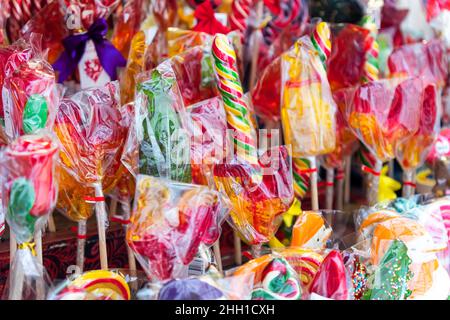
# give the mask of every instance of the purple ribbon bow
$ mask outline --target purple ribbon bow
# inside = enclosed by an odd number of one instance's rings
[[[117,80],[117,67],[126,67],[126,61],[119,51],[105,38],[108,28],[106,20],[102,18],[96,20],[89,28],[87,32],[68,36],[63,41],[64,51],[53,65],[54,69],[60,72],[58,82],[62,83],[65,80],[74,72],[80,61],[85,51],[86,44],[89,40],[93,41],[100,62],[102,66],[112,80]]]

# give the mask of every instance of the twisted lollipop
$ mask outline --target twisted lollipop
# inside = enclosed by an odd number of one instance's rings
[[[237,156],[241,159],[247,161],[251,164],[257,164],[257,145],[254,136],[254,130],[249,115],[247,105],[243,98],[243,92],[239,77],[237,70],[236,57],[234,50],[226,36],[222,34],[217,34],[214,39],[212,47],[212,52],[214,59],[214,69],[218,79],[218,88],[222,96],[227,117],[228,127],[234,131],[233,138]]]
[[[253,0],[234,0],[232,4],[231,12],[229,16],[229,22],[231,30],[239,30],[244,35],[247,28],[248,18],[250,13],[250,9],[253,2]]]
[[[365,83],[379,79],[379,63],[378,59],[379,53],[379,48],[378,43],[376,39],[377,33],[377,26],[373,17],[369,15],[364,16],[360,23],[362,27],[368,29],[370,32],[370,44],[368,49],[366,53],[366,57],[365,62],[363,68],[363,75],[362,82]]]

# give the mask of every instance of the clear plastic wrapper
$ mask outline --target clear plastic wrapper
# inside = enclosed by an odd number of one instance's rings
[[[442,41],[434,39],[427,42],[417,43],[405,45],[397,48],[389,55],[388,62],[389,72],[391,77],[420,77],[425,84],[435,84],[437,88],[442,88],[445,84],[448,74],[448,63],[445,46]]]
[[[331,238],[332,230],[321,213],[322,212],[310,211],[303,211],[299,216],[296,221],[293,227],[292,233],[291,246],[296,247],[308,248],[313,249],[323,249],[327,246],[327,241]]]
[[[299,276],[294,269],[285,258],[278,254],[268,254],[252,260],[241,266],[236,269],[233,274],[234,276],[238,276],[250,274],[254,274],[253,283],[253,290],[251,296],[251,300],[300,300],[302,296],[302,288]]]
[[[124,276],[119,272],[103,270],[94,270],[83,273],[65,281],[59,285],[48,295],[47,300],[130,300],[131,298],[130,288]]]
[[[110,82],[105,87],[88,89],[62,100],[56,118],[54,129],[61,144],[61,156],[60,163],[69,173],[85,186],[101,183],[109,167],[113,162],[119,149],[126,138],[127,127],[122,123],[122,116],[119,108],[120,100],[117,82]]]
[[[5,3],[0,10],[0,45],[4,45],[8,44],[8,40],[6,32],[6,20],[8,19],[9,15],[9,4],[7,3]]]
[[[441,105],[441,100],[436,86],[431,84],[425,88],[424,93],[423,102],[420,109],[419,127],[416,133],[411,137],[399,143],[396,149],[396,158],[404,170],[413,170],[422,165],[438,134],[440,123],[439,124]]]
[[[24,40],[20,40],[8,48],[2,49],[3,70],[2,103],[5,125],[5,132],[9,142],[21,135],[26,134],[30,134],[39,129],[51,129],[53,125],[58,104],[63,93],[62,89],[56,82],[55,73],[51,65],[46,61],[40,46],[41,39],[39,35],[33,34],[27,44]]]
[[[228,205],[217,191],[205,187],[168,181],[168,180],[142,175],[137,178],[135,205],[127,232],[127,242],[135,253],[138,260],[150,279],[159,280],[164,280],[176,278],[183,278],[187,276],[188,266],[197,252],[200,244],[212,245],[219,237],[221,224],[228,212]]]
[[[167,29],[168,52],[170,58],[174,56],[182,53],[187,50],[196,46],[210,47],[212,43],[212,36],[207,33],[189,30],[185,30],[171,27]]]
[[[218,190],[225,193],[231,201],[230,223],[238,232],[243,241],[252,245],[259,245],[269,241],[278,229],[282,221],[282,216],[290,207],[294,200],[291,161],[286,145],[267,150],[259,159],[259,169],[235,157],[230,162],[214,165],[213,171],[215,184]]]
[[[44,299],[46,287],[44,276],[44,269],[36,257],[35,241],[41,240],[41,231],[45,226],[48,216],[55,206],[58,191],[57,178],[55,174],[55,166],[58,153],[58,144],[52,136],[44,133],[33,135],[25,135],[13,141],[1,154],[2,205],[12,234],[18,246],[11,265],[9,294],[8,298],[13,300],[32,299]]]
[[[378,160],[384,162],[393,158],[396,147],[399,142],[414,135],[419,126],[419,120],[420,110],[423,99],[423,93],[424,89],[423,84],[419,79],[413,78],[404,80],[395,79],[375,81],[356,87],[340,90],[335,93],[339,98],[338,100],[343,102],[344,114],[349,126],[352,131],[374,156]]]
[[[342,254],[337,250],[331,250],[324,258],[310,286],[310,300],[317,300],[330,299],[335,300],[348,300],[350,297],[349,276],[346,270]]]
[[[184,279],[177,279],[164,282],[148,283],[137,295],[140,300],[249,300],[253,285],[253,274],[245,274],[247,275],[223,277],[209,276],[191,277]]]
[[[212,182],[212,168],[214,164],[221,163],[225,157],[225,149],[226,141],[225,141],[227,125],[226,116],[223,106],[223,102],[219,97],[215,97],[190,106],[186,110],[190,120],[186,128],[190,137],[192,178],[194,183],[206,185]]]
[[[112,12],[116,9],[118,4],[119,4],[119,0],[56,0],[60,2],[62,10],[70,17],[72,13],[79,16],[70,18],[75,19],[80,19],[81,25],[82,28],[87,29],[93,24],[95,20],[100,18],[107,19]]]
[[[351,24],[339,24],[335,25],[331,25],[331,54],[327,64],[327,73],[331,88],[335,90],[342,88],[354,86],[360,83],[363,77],[364,69],[364,64],[366,60],[366,50],[370,47],[372,39],[369,30],[359,26]]]
[[[415,220],[411,217],[401,216],[396,211],[380,210],[375,209],[363,219],[360,225],[361,231],[369,241],[370,251],[371,274],[368,280],[370,284],[368,291],[363,294],[363,299],[388,299],[392,300],[415,299],[447,299],[450,286],[450,277],[438,258],[437,253],[443,249],[442,244],[436,234],[437,220],[429,216],[422,220],[419,215]],[[390,272],[393,264],[399,266],[394,273]],[[441,229],[440,236],[444,235]]]
[[[167,61],[149,73],[141,74],[138,83],[135,106],[135,127],[129,133],[125,148],[125,152],[122,162],[135,176],[139,173],[163,177],[182,182],[191,182],[191,173],[189,140],[185,130],[182,125],[182,120],[186,118],[186,113],[181,94],[173,69],[170,65],[170,61]],[[136,142],[138,147],[136,151]]]
[[[335,118],[336,106],[332,96],[326,73],[321,60],[323,53],[319,53],[309,37],[302,37],[293,48],[281,56],[282,62],[281,99],[281,115],[285,140],[286,144],[291,144],[293,157],[317,156],[334,150],[336,130]]]

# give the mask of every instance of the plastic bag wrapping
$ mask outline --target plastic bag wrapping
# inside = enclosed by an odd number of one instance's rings
[[[225,193],[231,201],[230,223],[238,232],[243,241],[252,245],[258,245],[269,241],[278,229],[282,221],[282,216],[290,207],[294,200],[294,194],[292,176],[291,160],[287,146],[279,146],[266,151],[259,160],[259,167],[257,168],[235,157],[229,162],[214,165],[213,171],[215,184],[218,190]]]
[[[0,45],[4,45],[8,44],[8,40],[6,32],[6,22],[9,17],[9,7],[7,3],[0,11]]]
[[[420,110],[423,99],[423,84],[418,78],[410,78],[405,80],[395,79],[376,81],[359,86],[340,90],[335,92],[335,96],[338,96],[338,100],[342,102],[343,113],[351,130],[375,157],[383,162],[393,158],[396,147],[399,142],[414,135],[419,126],[419,120]]]
[[[62,99],[56,118],[54,129],[61,145],[60,163],[68,173],[85,186],[97,184],[101,184],[108,169],[115,160],[117,152],[122,145],[126,137],[127,128],[122,121],[122,115],[119,108],[120,102],[118,82],[111,82],[102,87],[83,90],[73,96]]]
[[[394,211],[375,210],[363,219],[361,225],[361,231],[369,241],[370,251],[371,274],[368,280],[370,289],[363,294],[363,299],[389,299],[393,300],[412,299],[447,299],[450,286],[450,279],[446,270],[437,257],[437,253],[443,249],[443,241],[438,241],[443,234],[442,226],[436,217],[424,216],[416,220],[403,216]],[[441,230],[438,235],[435,228],[441,226]],[[387,272],[393,269],[394,264],[398,266],[393,272]]]
[[[327,64],[327,73],[331,88],[335,90],[342,88],[354,86],[360,83],[363,77],[364,69],[364,64],[366,60],[366,53],[371,44],[372,39],[369,30],[359,26],[350,24],[339,24],[335,25],[331,25],[331,54]]]
[[[64,13],[61,8],[60,1],[52,1],[45,6],[33,15],[29,21],[21,28],[21,37],[28,41],[30,40],[30,36],[34,33],[41,34],[43,38],[42,45],[43,49],[48,50],[48,60],[52,65],[64,50],[63,39],[69,35],[69,31],[66,27],[64,19]]]
[[[170,61],[166,61],[151,72],[141,74],[138,83],[135,105],[135,117],[134,126],[129,132],[122,161],[129,171],[135,176],[139,173],[162,177],[183,182],[191,182],[191,176],[189,140],[185,130],[182,125],[182,120],[186,119],[186,112],[174,72],[170,65]]]
[[[110,15],[117,7],[119,0],[60,0],[61,7],[69,23],[71,19],[81,19],[81,26],[76,26],[76,28],[83,28],[87,30],[94,22],[96,20],[102,18],[107,20]],[[78,15],[75,17],[72,15]]]
[[[64,281],[48,294],[47,300],[130,300],[131,298],[130,288],[124,276],[119,272],[103,270],[92,270],[76,276],[72,279],[68,279]]]
[[[137,297],[141,300],[249,300],[253,285],[253,274],[244,274],[246,275],[224,277],[210,276],[191,277],[184,279],[176,279],[165,282],[159,282],[147,283],[145,287],[138,292]]]
[[[423,103],[421,105],[420,112],[419,127],[417,132],[411,137],[400,142],[396,149],[396,157],[403,170],[412,170],[423,164],[428,153],[437,137],[440,128],[441,100],[435,85],[432,84],[427,86],[424,91]]]
[[[332,233],[332,229],[331,229],[321,213],[322,212],[310,211],[303,211],[298,217],[293,227],[292,233],[291,244],[292,247],[299,247],[313,249],[323,249],[327,246],[327,242],[330,238]]]
[[[57,85],[54,71],[51,65],[46,61],[40,46],[41,39],[40,35],[35,34],[30,36],[30,42],[26,43],[24,40],[20,40],[11,46],[1,50],[3,66],[0,72],[4,74],[0,78],[2,86],[2,109],[4,116],[6,137],[11,141],[21,135],[26,134],[30,134],[39,129],[51,129],[53,125],[56,112],[59,101],[63,93],[62,87]]]
[[[431,40],[430,41],[423,43],[408,44],[395,49],[388,58],[388,62],[389,72],[392,77],[406,76],[407,77],[420,77],[425,84],[435,84],[438,88],[442,88],[445,84],[448,74],[448,64],[445,46],[441,40]]]
[[[167,29],[168,52],[169,58],[182,53],[196,46],[211,47],[212,43],[212,36],[206,33],[189,30],[185,30],[171,27]]]
[[[187,131],[190,137],[190,147],[192,178],[194,183],[198,184],[209,185],[212,181],[212,168],[214,164],[218,164],[222,162],[226,155],[226,149],[225,151],[226,142],[223,137],[226,137],[227,122],[222,100],[217,97],[189,106],[186,110],[190,120],[187,123]]]
[[[163,1],[156,1],[151,3],[151,9],[156,21],[157,21],[159,28],[165,31],[176,23],[178,6],[176,0],[165,0]]]
[[[18,249],[14,256],[10,277],[9,298],[14,300],[35,298],[42,299],[45,292],[44,270],[35,257],[33,237],[44,228],[49,214],[55,206],[58,191],[57,178],[55,174],[55,166],[58,153],[58,144],[52,136],[46,133],[40,133],[35,135],[26,135],[16,139],[2,151],[1,158],[2,206],[8,223],[18,245]]]
[[[121,52],[122,56],[127,57],[130,49],[131,41],[134,35],[138,32],[141,25],[141,21],[144,20],[146,13],[146,7],[145,9],[146,0],[132,0],[128,1],[116,11],[116,19],[114,25],[113,33],[111,37],[111,43]]]
[[[193,259],[201,243],[212,245],[219,237],[221,224],[229,210],[228,205],[218,192],[205,187],[174,182],[148,176],[140,175],[137,180],[135,203],[130,224],[127,231],[127,242],[135,253],[138,260],[150,279],[161,280],[186,277],[189,264]]]
[[[299,276],[294,269],[282,255],[274,253],[272,254],[264,255],[258,258],[254,259],[239,267],[234,271],[233,276],[239,276],[253,274],[253,290],[251,296],[251,300],[299,300],[302,296],[302,288]]]
[[[326,73],[319,55],[309,37],[302,37],[291,50],[282,55],[281,106],[281,113],[285,142],[292,145],[292,157],[316,156],[333,151],[335,147],[335,132],[336,128],[335,119],[336,106],[331,93]]]

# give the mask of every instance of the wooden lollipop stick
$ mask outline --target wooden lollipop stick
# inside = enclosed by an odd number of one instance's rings
[[[136,262],[134,254],[127,241],[126,240],[126,245],[128,258],[130,274],[133,279],[136,279],[137,275]],[[124,216],[125,220],[129,220],[131,215],[130,203],[129,203],[127,199],[124,199],[126,200],[122,202],[122,207],[124,212]],[[131,283],[133,290],[137,290],[137,280]],[[125,234],[127,233],[128,225],[124,225],[125,227]]]
[[[233,232],[234,244],[234,251],[235,255],[234,256],[235,264],[237,265],[241,265],[242,263],[242,253],[241,244],[241,240],[236,230]]]
[[[220,244],[220,239],[219,239],[214,243],[213,248],[214,254],[217,265],[218,270],[221,274],[223,272],[221,255]]]
[[[79,272],[83,272],[84,268],[85,249],[86,237],[86,227],[87,221],[85,220],[81,220],[78,222],[77,239],[77,250],[76,263],[79,270]]]
[[[34,238],[36,245],[36,253],[39,264],[40,264],[39,269],[40,275],[37,277],[36,282],[36,299],[39,300],[44,300],[45,298],[45,293],[43,277],[43,254],[42,237],[42,233],[41,229],[40,229],[35,232],[35,234]]]
[[[48,230],[51,232],[56,232],[56,227],[53,215],[53,213],[50,213],[48,220]]]
[[[317,173],[316,158],[314,157],[308,157],[310,164],[311,170],[312,172],[310,176],[311,199],[311,206],[313,211],[319,211],[318,192],[317,180],[318,178]]]
[[[11,268],[17,248],[17,244],[15,236],[10,229],[10,271],[11,269]]]
[[[350,201],[351,180],[351,162],[352,156],[350,155],[345,157],[345,167],[344,186],[344,204],[348,204]]]
[[[100,256],[101,269],[108,270],[107,250],[106,243],[105,218],[106,220],[107,215],[102,187],[100,183],[94,184],[96,198],[100,198],[104,200],[96,201],[96,215],[98,232],[99,242],[98,240]]]
[[[414,188],[415,180],[414,170],[405,170],[403,173],[403,181],[402,196],[405,197],[409,197],[413,195],[414,195],[415,191],[415,186]]]
[[[327,169],[326,172],[326,203],[325,207],[327,210],[331,210],[333,207],[333,202],[334,182],[334,169]]]

